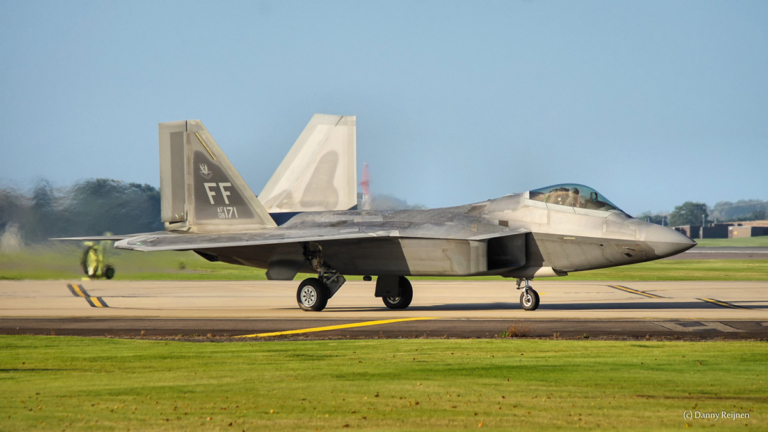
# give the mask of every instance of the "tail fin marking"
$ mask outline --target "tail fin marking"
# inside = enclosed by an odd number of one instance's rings
[[[179,230],[195,232],[219,232],[252,230],[276,226],[264,207],[255,196],[202,123],[196,120],[159,124],[161,167],[161,212],[167,230]],[[181,200],[183,195],[183,213]]]

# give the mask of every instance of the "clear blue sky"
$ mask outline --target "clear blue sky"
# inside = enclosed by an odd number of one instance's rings
[[[314,112],[358,116],[358,161],[370,163],[373,189],[432,207],[458,205],[566,181],[589,184],[630,213],[669,210],[686,200],[713,203],[747,198],[768,199],[768,2],[659,1],[655,2],[447,1],[227,1],[223,2],[123,1],[1,1],[0,6],[0,180],[24,187],[43,177],[62,187],[83,178],[104,177],[158,185],[157,122],[201,118],[254,191],[259,192]]]

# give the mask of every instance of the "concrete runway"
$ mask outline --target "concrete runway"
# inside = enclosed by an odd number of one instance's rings
[[[666,258],[666,260],[696,260],[719,259],[768,259],[768,247],[703,247],[697,246],[683,253]]]
[[[569,337],[584,335],[621,337],[750,338],[768,338],[768,282],[598,282],[541,280],[533,284],[541,296],[541,306],[536,312],[521,311],[514,281],[413,281],[415,294],[412,306],[404,311],[390,311],[374,295],[374,282],[348,282],[320,313],[299,311],[295,298],[298,281],[209,282],[205,281],[0,281],[0,334],[114,335],[119,336],[228,336],[249,335],[258,338],[270,333],[303,330],[287,336],[295,337],[494,337],[514,324],[528,336]],[[317,331],[306,330],[331,327]]]

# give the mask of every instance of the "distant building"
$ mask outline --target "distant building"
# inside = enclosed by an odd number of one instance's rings
[[[729,238],[729,228],[731,228],[731,224],[712,224],[707,226],[701,227],[700,238],[706,239],[707,238]]]
[[[732,225],[737,226],[753,226],[768,227],[768,220],[758,220],[756,221],[750,221],[738,222],[732,223]]]
[[[673,229],[686,235],[692,239],[723,238],[740,238],[762,236],[768,236],[768,221],[748,221],[742,222],[711,224],[705,226],[695,225],[689,225],[673,227]]]
[[[768,226],[730,226],[728,233],[728,238],[741,238],[763,236],[768,236]]]
[[[684,234],[692,239],[696,239],[701,238],[701,226],[695,225],[687,225],[683,226],[679,226],[673,227],[673,229]]]

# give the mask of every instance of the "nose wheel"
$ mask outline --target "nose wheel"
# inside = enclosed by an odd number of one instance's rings
[[[525,279],[525,287],[520,287],[522,280],[518,280],[518,289],[524,289],[520,296],[520,302],[522,309],[528,311],[532,311],[538,308],[540,303],[540,299],[538,294],[529,284],[528,279]]]
[[[532,311],[537,309],[539,305],[540,301],[538,293],[534,289],[530,288],[522,293],[520,297],[520,303],[523,309],[528,311]]]

